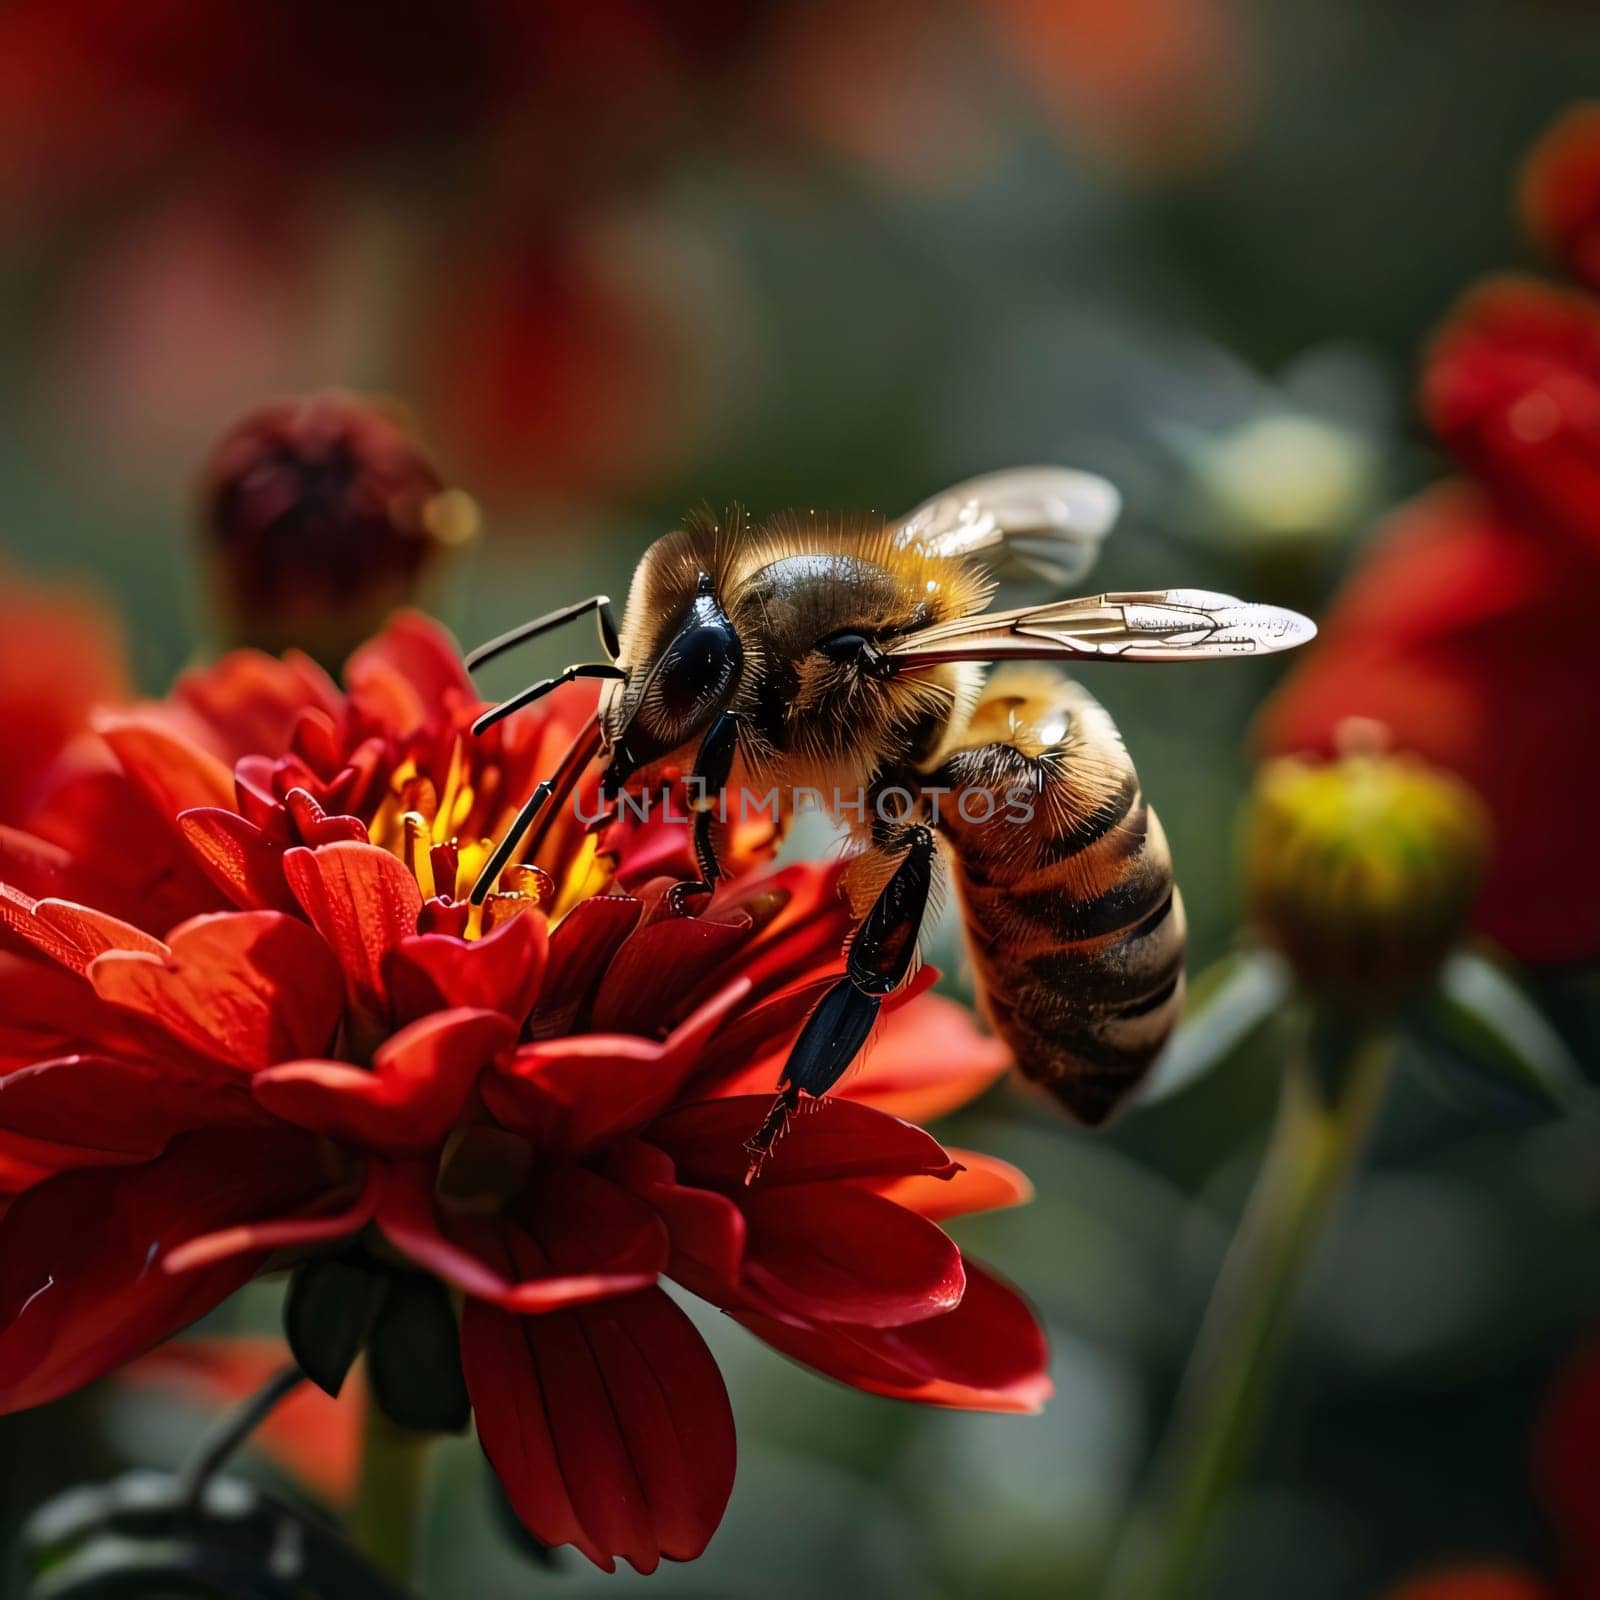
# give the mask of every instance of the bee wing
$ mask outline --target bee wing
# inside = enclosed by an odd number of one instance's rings
[[[953,557],[976,555],[1014,561],[1057,584],[1071,584],[1090,569],[1121,508],[1121,495],[1110,482],[1093,474],[1065,469],[1038,467],[1001,471],[967,480],[922,503],[903,520],[895,535],[896,547],[919,546],[934,555]]]
[[[1303,645],[1316,635],[1314,623],[1295,612],[1204,590],[1177,590],[1111,593],[1011,611],[983,613],[941,624],[882,644],[886,657],[905,666],[957,661],[1084,659],[1147,661],[1194,660],[1270,653]]]

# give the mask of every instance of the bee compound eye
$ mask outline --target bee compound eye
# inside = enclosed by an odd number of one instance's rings
[[[726,691],[744,656],[737,634],[725,618],[691,625],[677,636],[662,666],[658,687],[663,707],[671,717],[685,717],[717,700]]]

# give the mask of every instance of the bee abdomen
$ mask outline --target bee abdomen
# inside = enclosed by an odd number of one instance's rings
[[[1009,679],[998,674],[974,717],[974,735],[983,729],[992,700],[1004,696],[1008,742],[964,748],[949,758],[940,778],[953,786],[1007,788],[1024,760],[1031,776],[1034,804],[972,824],[958,814],[945,817],[971,952],[986,1012],[1025,1075],[1047,1088],[1077,1118],[1093,1126],[1106,1120],[1137,1086],[1176,1023],[1183,1001],[1185,921],[1163,829],[1143,798],[1130,762],[1108,716],[1084,691],[1066,681],[1029,674],[1027,694],[1003,695]],[[1048,745],[1036,736],[1041,727],[1056,735]]]

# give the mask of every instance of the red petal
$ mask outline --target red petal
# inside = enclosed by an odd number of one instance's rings
[[[0,1075],[0,1130],[80,1150],[86,1159],[149,1160],[158,1155],[176,1134],[221,1122],[247,1122],[260,1120],[243,1088],[233,1082],[212,1083],[178,1077],[169,1068],[87,1055],[75,1055],[22,1067]]]
[[[382,634],[355,652],[344,666],[344,677],[353,705],[394,734],[404,736],[415,732],[455,706],[476,703],[477,697],[453,640],[437,623],[417,612],[401,612],[393,618]]]
[[[168,1250],[161,1263],[166,1272],[180,1274],[206,1268],[246,1253],[257,1259],[264,1253],[332,1242],[358,1233],[375,1215],[384,1180],[381,1170],[374,1163],[368,1168],[361,1186],[348,1204],[328,1210],[327,1197],[319,1195],[314,1212],[256,1220],[199,1234]]]
[[[970,1008],[944,996],[928,993],[885,1017],[859,1069],[846,1075],[837,1092],[847,1099],[868,1104],[915,1122],[928,1122],[967,1103],[994,1083],[1011,1065],[1011,1053],[1001,1040],[980,1033]]]
[[[555,1271],[568,1272],[596,1269],[659,1272],[667,1265],[667,1238],[659,1217],[637,1197],[606,1178],[581,1166],[538,1167],[526,1190],[508,1207],[508,1214],[520,1224],[528,1239]]]
[[[105,952],[117,950],[140,952],[164,958],[169,952],[165,943],[131,924],[90,907],[59,899],[44,899],[35,906],[35,915],[69,939],[90,959]]]
[[[641,914],[640,902],[629,896],[601,895],[582,900],[557,924],[550,936],[547,967],[539,1001],[529,1019],[528,1030],[531,1038],[548,1038],[569,1032],[610,959],[637,923]]]
[[[522,1320],[477,1301],[467,1303],[462,1322],[463,1362],[481,1441],[518,1514],[533,1533],[548,1544],[572,1543],[608,1572],[619,1555],[642,1572],[653,1571],[661,1556],[684,1561],[701,1554],[720,1521],[732,1488],[736,1451],[731,1409],[716,1363],[686,1316],[660,1291],[652,1290],[573,1311]]]
[[[244,909],[267,908],[293,912],[297,905],[285,882],[282,867],[283,846],[250,821],[229,810],[200,808],[184,812],[178,819],[181,830],[195,856],[212,880],[238,905]]]
[[[72,861],[70,852],[31,833],[7,826],[0,826],[0,881],[32,898],[41,898],[61,892]]]
[[[184,1135],[158,1160],[143,1166],[73,1172],[48,1179],[15,1199],[0,1220],[0,1410],[19,1410],[61,1396],[149,1347],[211,1309],[248,1278],[260,1263],[256,1257],[238,1257],[191,1274],[175,1275],[152,1269],[165,1249],[191,1232],[197,1219],[218,1223],[281,1210],[312,1197],[325,1181],[315,1142],[295,1131],[251,1128]]]
[[[225,908],[223,897],[185,850],[170,813],[159,812],[138,785],[120,769],[78,772],[53,791],[44,807],[29,820],[34,833],[67,851],[71,866],[52,893],[89,903],[159,935],[192,915]]]
[[[255,650],[241,649],[230,652],[211,665],[183,672],[173,688],[172,701],[196,718],[216,756],[230,765],[248,754],[280,755],[286,752],[293,731],[303,712],[310,708],[335,717],[342,709],[342,698],[333,682],[305,655],[291,650],[283,659]]]
[[[744,1263],[744,1281],[769,1303],[807,1321],[843,1322],[878,1328],[918,1321],[949,1311],[961,1302],[965,1279],[960,1250],[940,1229],[913,1213],[863,1190],[836,1183],[753,1190],[743,1200],[748,1232]]]
[[[147,1017],[193,1048],[248,1070],[324,1051],[331,1042],[343,1006],[339,976],[322,941],[303,923],[274,911],[218,913],[196,918],[171,932],[169,959],[144,953],[110,952],[99,957],[89,966],[90,981],[105,999]]]
[[[192,742],[177,735],[157,707],[146,711],[106,712],[97,717],[95,726],[111,747],[125,771],[165,820],[173,821],[183,811],[199,807],[231,809],[234,797],[233,778],[227,766]]]
[[[81,1159],[85,1154],[82,1150],[33,1142],[20,1136],[0,1135],[0,1217],[13,1197],[47,1178],[81,1165],[103,1166],[115,1164],[98,1158],[88,1161]]]
[[[344,842],[369,843],[370,839],[366,825],[357,817],[341,814],[330,814],[314,796],[302,787],[290,787],[284,798],[284,808],[290,820],[291,829],[302,844],[313,847]]]
[[[843,1100],[828,1099],[803,1106],[762,1167],[756,1187],[761,1190],[797,1183],[814,1184],[838,1179],[953,1174],[957,1168],[939,1143],[923,1130],[882,1112]],[[772,1103],[770,1095],[723,1098],[679,1108],[654,1121],[642,1136],[672,1157],[682,1182],[742,1193],[749,1159],[744,1143],[760,1125]]]
[[[750,978],[758,994],[772,994],[824,969],[836,969],[851,923],[849,911],[840,891],[843,863],[835,862],[824,865],[806,863],[787,868],[753,884],[749,895],[759,898],[763,893],[788,895],[787,902],[742,956],[740,972]]]
[[[444,934],[415,934],[401,940],[390,979],[398,1014],[409,1017],[445,1007],[468,1006],[500,1011],[519,1024],[526,1018],[543,979],[549,940],[544,916],[530,913],[515,916],[476,941]]]
[[[273,1114],[335,1138],[390,1152],[420,1151],[434,1147],[456,1121],[477,1078],[494,1055],[513,1040],[516,1026],[500,1012],[460,1008],[431,1014],[401,1030],[378,1048],[371,1071],[338,1061],[295,1061],[271,1067],[255,1075],[251,1086],[259,1102]]]
[[[421,1164],[395,1169],[387,1184],[376,1220],[388,1241],[418,1263],[471,1296],[522,1314],[544,1313],[652,1286],[667,1257],[657,1219],[621,1190],[588,1173],[566,1172],[563,1203],[587,1209],[581,1219],[573,1215],[582,1237],[564,1239],[560,1260],[534,1246],[518,1221],[442,1215],[434,1201],[432,1172]]]
[[[41,1060],[76,1054],[106,1055],[193,1067],[198,1077],[215,1072],[211,1062],[180,1045],[161,1029],[102,1000],[84,979],[62,968],[0,951],[0,1071],[32,1065]]]
[[[700,982],[749,942],[749,919],[742,916],[735,922],[718,922],[685,916],[668,918],[633,932],[609,962],[594,1005],[592,1027],[601,1032],[651,1033],[683,1014],[683,1007]]]
[[[0,883],[0,928],[7,929],[28,946],[73,972],[82,974],[88,964],[84,954],[74,941],[36,916],[38,901],[7,884]]]
[[[922,1124],[958,1108],[985,1091],[1010,1066],[1010,1052],[1002,1042],[979,1032],[971,1011],[954,1000],[925,992],[939,974],[925,965],[909,985],[892,997],[859,1062],[850,1069],[832,1093],[837,1098],[862,1103]],[[831,977],[777,997],[762,1009],[771,1015],[747,1020],[763,1027],[767,1052],[755,1057],[756,1038],[735,1024],[722,1042],[730,1059],[750,1054],[748,1067],[716,1082],[712,1091],[720,1095],[763,1092],[776,1083],[799,1027]]]
[[[1033,1198],[1033,1186],[1021,1171],[1005,1161],[971,1151],[951,1149],[950,1156],[961,1164],[961,1170],[948,1179],[919,1176],[906,1177],[874,1185],[876,1193],[935,1222],[963,1215],[996,1210],[1027,1203]]]
[[[757,1315],[736,1312],[737,1319],[782,1353],[859,1390],[936,1406],[999,1412],[1037,1412],[1053,1390],[1048,1374],[1048,1347],[1031,1310],[1017,1293],[988,1271],[968,1261],[966,1291],[959,1307],[945,1315],[893,1329],[800,1328]]]
[[[374,1019],[388,1011],[386,961],[403,939],[415,935],[423,901],[417,882],[399,859],[380,847],[346,840],[312,849],[296,848],[286,852],[282,861],[286,879],[313,923],[337,956],[355,1004]]]
[[[607,1169],[609,1175],[648,1203],[667,1227],[672,1252],[666,1269],[675,1280],[706,1299],[722,1305],[737,1295],[747,1232],[744,1216],[736,1204],[720,1193],[678,1184],[672,1162],[663,1152],[641,1141],[630,1141],[612,1153]]]
[[[639,1126],[671,1102],[697,1067],[706,1041],[729,1010],[745,997],[749,987],[741,979],[711,999],[661,1043],[628,1035],[584,1034],[524,1046],[482,1085],[486,1105],[502,1124],[525,1134],[542,1147],[580,1152],[618,1131]]]

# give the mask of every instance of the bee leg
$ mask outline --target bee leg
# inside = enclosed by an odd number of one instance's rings
[[[474,722],[471,730],[474,735],[481,735],[486,729],[558,688],[579,678],[595,678],[611,680],[623,680],[627,676],[624,670],[609,662],[605,663],[583,663],[572,665],[556,676],[534,684],[480,715]]]
[[[579,779],[599,748],[602,731],[595,721],[583,729],[566,752],[552,777],[539,783],[491,854],[479,874],[469,895],[470,904],[482,904],[490,894],[499,875],[524,839],[531,836],[527,855],[535,853],[551,821],[570,798]]]
[[[587,599],[559,609],[512,629],[476,648],[466,656],[466,666],[472,670],[519,644],[571,621],[591,611],[595,612],[600,639],[608,659],[615,661],[620,648],[618,630],[608,596],[596,595]]]
[[[469,903],[480,906],[489,895],[494,883],[552,794],[552,783],[547,780],[538,785],[523,806],[509,829],[499,842],[485,864],[469,894]]]
[[[906,830],[910,842],[905,854],[850,941],[845,975],[829,989],[808,1017],[786,1063],[774,1106],[745,1147],[753,1157],[745,1181],[751,1182],[805,1095],[821,1097],[837,1082],[865,1045],[885,996],[896,990],[910,972],[932,882],[935,849],[932,831],[917,824]]]
[[[731,774],[733,760],[737,751],[738,717],[726,710],[717,717],[702,740],[690,778],[695,786],[688,802],[694,813],[693,841],[704,889],[709,893],[723,874],[715,850],[711,829]]]

